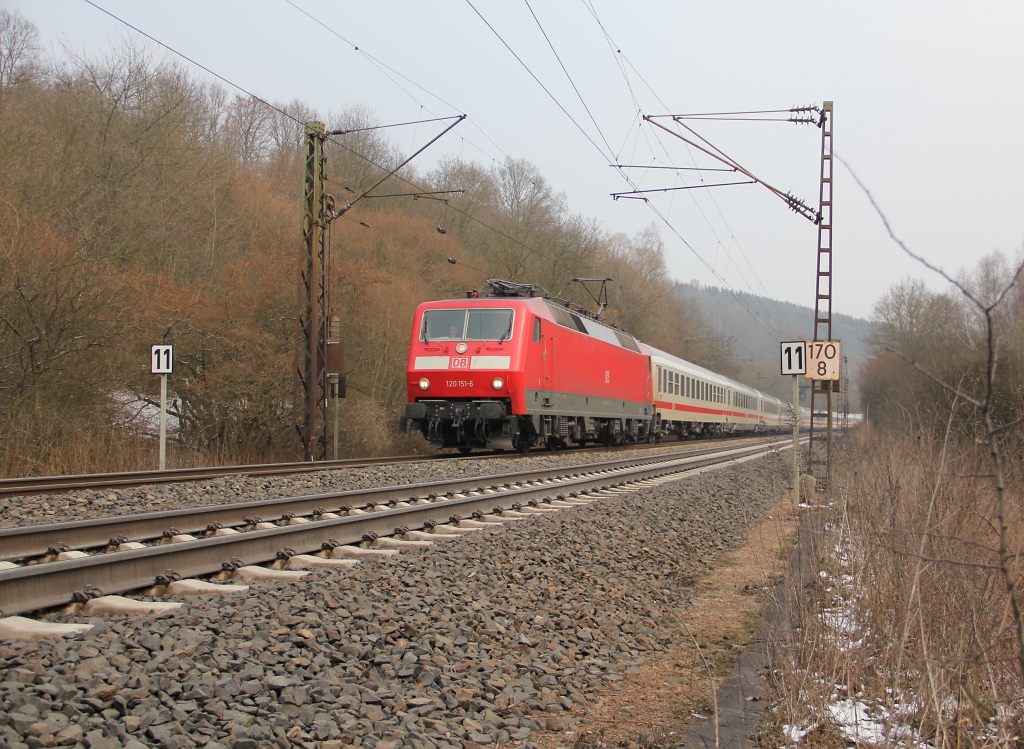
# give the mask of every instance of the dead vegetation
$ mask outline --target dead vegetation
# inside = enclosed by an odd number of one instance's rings
[[[44,57],[32,20],[6,8],[0,11],[0,471],[4,476],[154,467],[153,405],[159,382],[147,373],[150,344],[174,343],[176,367],[170,379],[172,424],[169,466],[294,459],[291,421],[293,353],[301,245],[300,202],[303,121],[321,118],[330,130],[363,129],[327,142],[328,189],[339,201],[370,186],[405,157],[368,111],[355,105],[338,114],[316,113],[298,101],[268,105],[205,82],[144,44],[127,38],[96,57],[69,50]],[[671,293],[661,241],[653,229],[631,237],[609,234],[595,221],[569,212],[566,201],[532,164],[514,158],[489,166],[450,158],[426,175],[408,167],[381,185],[378,194],[463,189],[446,202],[408,197],[365,201],[330,226],[331,288],[347,352],[349,398],[341,404],[341,442],[346,456],[410,452],[422,441],[400,440],[394,432],[405,397],[404,370],[412,311],[419,301],[456,296],[492,277],[536,283],[581,303],[588,301],[565,281],[575,276],[612,276],[618,281],[610,315],[644,340],[672,351],[693,340],[689,350],[700,363],[722,370],[724,352],[698,343],[708,338],[700,314]]]
[[[1021,367],[1024,350],[1024,299],[1021,262],[1011,263],[997,252],[955,278],[934,267],[892,235],[897,246],[950,283],[948,293],[931,292],[920,282],[899,283],[875,307],[873,356],[862,373],[862,393],[872,421],[852,435],[835,472],[824,559],[816,580],[790,593],[797,605],[790,630],[779,635],[774,655],[772,720],[762,744],[832,747],[852,744],[951,747],[1020,747],[1024,741],[1024,632],[1020,587],[1024,577],[1024,496]]]

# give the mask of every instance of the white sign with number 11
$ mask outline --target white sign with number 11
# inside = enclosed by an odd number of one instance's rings
[[[173,345],[156,344],[151,347],[151,374],[171,374],[173,369]]]
[[[803,341],[781,342],[781,375],[804,375],[807,370],[807,342]]]

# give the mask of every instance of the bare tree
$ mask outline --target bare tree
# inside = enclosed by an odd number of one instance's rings
[[[1005,423],[997,423],[996,410],[997,376],[1001,353],[998,320],[1017,292],[1017,285],[1024,271],[1024,262],[1018,263],[1015,268],[997,274],[992,263],[984,263],[974,283],[969,280],[958,280],[910,249],[894,232],[888,220],[869,191],[849,165],[841,159],[882,220],[891,239],[910,257],[951,284],[974,311],[979,323],[978,328],[981,333],[984,375],[978,392],[969,391],[961,385],[936,374],[913,357],[893,348],[887,349],[894,355],[902,359],[957,400],[962,400],[974,408],[979,417],[982,443],[987,447],[992,467],[990,478],[996,498],[996,508],[993,520],[998,539],[996,553],[1011,612],[1020,673],[1024,678],[1024,615],[1013,564],[1019,555],[1010,549],[1009,506],[1006,481],[1006,462],[1003,445],[1007,433],[1024,422],[1024,417]]]
[[[38,29],[18,12],[0,8],[0,97],[6,91],[35,76],[38,72],[39,34]]]

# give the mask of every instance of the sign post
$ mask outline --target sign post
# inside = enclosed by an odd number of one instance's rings
[[[151,348],[151,373],[160,375],[161,385],[159,427],[159,470],[166,471],[166,420],[167,388],[167,375],[173,372],[173,345],[155,344]]]
[[[792,504],[795,509],[800,504],[799,469],[799,377],[806,374],[807,368],[807,342],[803,341],[781,342],[781,374],[791,376],[793,388],[792,402],[793,416],[792,436],[793,442],[793,466],[792,481],[793,487]]]

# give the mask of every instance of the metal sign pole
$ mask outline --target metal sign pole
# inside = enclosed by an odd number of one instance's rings
[[[804,341],[790,341],[780,343],[780,373],[784,376],[792,376],[793,392],[792,398],[793,420],[792,428],[793,440],[793,487],[792,504],[795,509],[800,505],[799,467],[799,430],[800,418],[799,395],[799,377],[807,377],[808,365],[809,343]]]
[[[792,375],[793,393],[793,399],[792,399],[794,415],[793,416],[793,470],[792,474],[793,484],[793,490],[792,503],[794,508],[798,507],[800,503],[799,470],[799,424],[800,420],[799,415],[799,375]]]
[[[159,428],[159,470],[163,472],[166,468],[166,435],[167,413],[167,376],[173,372],[173,346],[169,344],[153,344],[151,348],[151,374],[159,375],[161,388],[160,399]]]
[[[160,374],[161,389],[160,402],[159,441],[159,470],[162,471],[166,470],[166,440],[167,408],[167,374]]]
[[[333,443],[333,457],[336,462],[338,459],[338,419],[339,411],[338,386],[336,383],[333,390],[334,398],[334,420]]]

